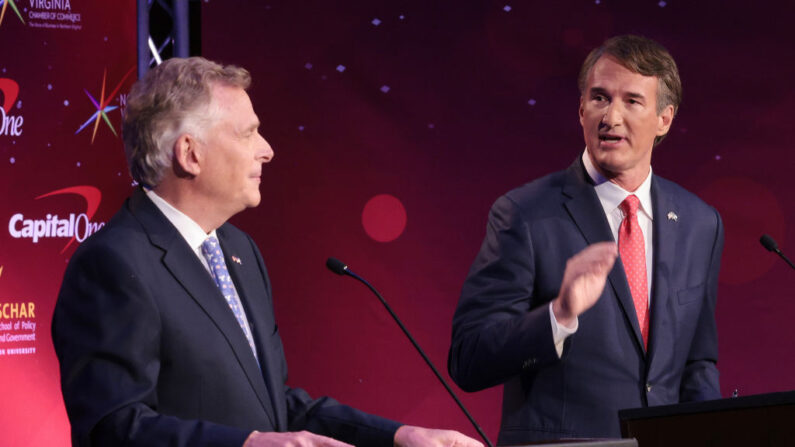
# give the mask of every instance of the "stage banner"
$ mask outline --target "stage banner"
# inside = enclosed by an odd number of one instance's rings
[[[50,334],[52,313],[66,264],[78,245],[105,224],[131,190],[131,179],[127,172],[119,130],[127,93],[136,76],[136,9],[134,0],[0,0],[0,153],[0,223],[0,398],[0,443],[4,446],[70,446],[69,426],[60,391],[60,376]]]

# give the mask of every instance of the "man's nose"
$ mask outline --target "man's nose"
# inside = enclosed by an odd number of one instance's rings
[[[260,134],[259,138],[262,140],[260,148],[258,152],[258,159],[263,163],[267,163],[271,161],[275,155],[274,151],[268,142]]]
[[[601,122],[608,127],[612,127],[619,124],[623,123],[623,117],[621,107],[621,105],[616,102],[611,102],[607,107],[604,115]]]

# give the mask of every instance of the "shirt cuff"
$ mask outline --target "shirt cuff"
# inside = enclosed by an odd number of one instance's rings
[[[554,316],[553,307],[553,303],[550,301],[549,307],[549,311],[551,323],[553,339],[559,359],[562,355],[564,343],[567,337],[575,333],[578,329],[578,318],[575,318],[573,327],[567,327],[559,323]]]

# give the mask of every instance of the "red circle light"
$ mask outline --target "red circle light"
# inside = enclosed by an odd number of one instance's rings
[[[367,235],[378,242],[389,242],[395,240],[402,234],[405,229],[407,221],[407,215],[404,207],[400,200],[393,196],[388,194],[382,194],[372,197],[365,205],[362,214],[362,224]]]

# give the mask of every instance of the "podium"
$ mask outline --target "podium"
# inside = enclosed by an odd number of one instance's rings
[[[795,446],[795,391],[791,391],[699,402],[695,402],[664,406],[619,410],[619,417],[623,438],[636,438],[640,447],[653,447],[672,446],[683,447],[696,446],[700,447],[717,446],[725,447],[744,446]]]
[[[639,445],[635,439],[563,439],[565,440],[550,441],[533,443],[520,446],[511,446],[514,447],[523,447],[538,446],[542,445],[546,447],[639,447]]]

